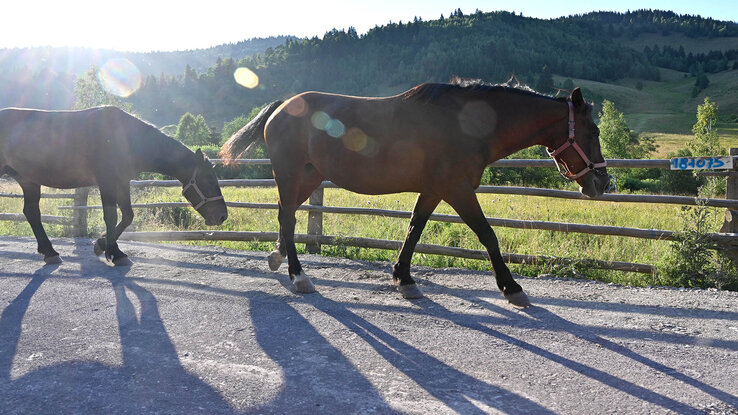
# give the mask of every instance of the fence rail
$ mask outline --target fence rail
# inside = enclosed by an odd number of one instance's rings
[[[720,232],[707,235],[715,244],[732,249],[738,249],[738,226],[735,222],[738,217],[738,180],[734,171],[725,175],[728,182],[728,191],[725,199],[699,199],[683,196],[614,194],[607,194],[591,199],[578,192],[562,190],[509,186],[479,186],[477,193],[504,194],[615,202],[693,205],[702,204],[713,207],[726,208],[726,223]],[[411,212],[372,208],[323,206],[323,194],[325,188],[337,188],[336,184],[326,181],[311,196],[309,203],[301,206],[300,210],[308,211],[308,233],[295,235],[296,242],[305,244],[309,252],[320,252],[320,245],[340,245],[376,249],[398,250],[403,242],[354,237],[337,237],[322,234],[322,214],[369,215],[396,218],[410,218]],[[571,223],[493,218],[486,218],[492,226],[627,237],[660,240],[673,240],[676,236],[674,231]],[[178,231],[174,232],[124,232],[120,239],[154,241],[220,240],[237,241],[277,241],[277,232]],[[68,226],[74,236],[87,235],[87,216],[89,211],[103,207],[87,205],[88,189],[78,189],[73,195],[51,194],[45,197],[74,198],[73,206],[60,206],[59,210],[72,212],[72,216],[43,216],[42,221]],[[531,264],[580,262],[590,267],[633,272],[652,273],[654,269],[653,265],[591,259],[557,258],[546,256],[511,254],[502,254],[508,262]],[[415,252],[476,259],[488,259],[485,251],[425,244],[418,244]],[[669,159],[643,160],[616,160],[607,160],[609,168],[649,168],[670,169]],[[520,160],[503,159],[493,163],[493,167],[529,167],[556,168],[552,159]],[[274,179],[219,179],[220,187],[272,187],[276,185]],[[135,180],[130,183],[133,188],[152,187],[180,187],[181,183],[176,180]],[[266,209],[278,209],[278,204],[271,203],[226,202],[230,208]],[[165,202],[161,203],[133,204],[135,208],[187,207],[187,202]],[[433,214],[429,220],[451,223],[464,223],[457,215]],[[228,163],[240,165],[269,165],[270,159],[238,159]],[[24,215],[0,214],[0,220],[25,220]],[[0,193],[0,197],[22,197],[22,195]],[[731,149],[731,154],[738,162],[738,149]],[[223,159],[212,159],[213,163],[224,163]]]

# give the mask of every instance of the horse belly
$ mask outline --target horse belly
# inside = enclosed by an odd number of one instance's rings
[[[77,155],[57,154],[57,157],[46,156],[41,153],[41,157],[35,158],[27,155],[31,153],[16,153],[13,156],[8,158],[7,163],[19,176],[38,184],[49,187],[63,189],[75,188],[89,186],[96,184],[95,174],[90,169],[87,162]]]
[[[420,146],[409,142],[400,141],[378,149],[373,153],[361,153],[344,148],[340,148],[320,154],[333,154],[331,158],[311,157],[314,165],[325,177],[344,189],[363,194],[382,194],[406,192],[421,192],[425,171],[425,154]]]

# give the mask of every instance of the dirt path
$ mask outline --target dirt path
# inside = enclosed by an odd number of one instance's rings
[[[122,242],[121,247],[136,262],[129,270],[110,267],[93,256],[89,240],[58,239],[53,242],[65,261],[61,266],[44,267],[31,238],[0,237],[0,411],[4,414],[109,414],[349,413],[472,414],[495,413],[725,413],[738,414],[738,294],[711,290],[638,289],[574,280],[518,278],[536,306],[522,311],[509,307],[494,288],[492,274],[453,269],[413,268],[426,298],[411,302],[402,299],[390,285],[389,264],[303,255],[303,264],[319,293],[299,296],[291,290],[285,270],[269,272],[264,253],[199,247]]]

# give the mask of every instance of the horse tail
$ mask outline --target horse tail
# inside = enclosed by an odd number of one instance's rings
[[[223,146],[219,153],[219,157],[227,161],[234,159],[250,150],[261,141],[264,141],[264,129],[269,118],[272,114],[284,101],[276,101],[269,104],[258,113],[251,121],[238,131],[231,136]]]

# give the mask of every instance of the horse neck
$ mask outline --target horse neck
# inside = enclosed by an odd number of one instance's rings
[[[152,131],[148,134],[142,135],[141,144],[135,147],[141,149],[140,157],[142,161],[141,166],[141,171],[150,171],[174,177],[184,184],[190,179],[195,167],[195,157],[192,151],[178,141],[164,134],[152,127]]]
[[[500,101],[497,106],[498,124],[495,137],[497,145],[490,146],[490,162],[503,158],[523,149],[537,145],[542,145],[548,147],[555,147],[554,143],[561,141],[567,136],[568,105],[564,102],[543,97],[521,95],[510,99],[516,102]]]

